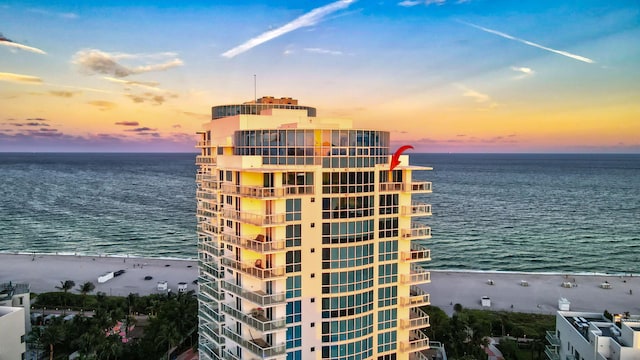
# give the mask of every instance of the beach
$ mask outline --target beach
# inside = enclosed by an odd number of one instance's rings
[[[596,274],[555,274],[467,271],[431,271],[431,283],[420,286],[431,295],[431,304],[439,307],[449,314],[453,314],[453,305],[459,303],[465,308],[501,310],[532,313],[553,314],[558,310],[558,299],[563,298],[569,299],[571,311],[603,312],[605,309],[612,313],[630,312],[635,314],[640,313],[640,279],[635,276],[625,275],[621,276]],[[84,282],[91,281],[96,285],[95,292],[103,292],[108,295],[123,296],[133,293],[144,295],[158,293],[157,286],[158,281],[167,281],[169,288],[176,292],[178,282],[186,282],[189,290],[198,290],[193,282],[198,276],[197,261],[169,259],[100,256],[0,254],[0,282],[29,283],[32,293],[56,291],[61,281],[72,280],[77,284],[73,292]],[[98,277],[109,271],[126,270],[123,274],[103,283],[98,283]],[[480,299],[484,296],[490,297],[491,307],[482,307]],[[152,280],[145,280],[145,276],[151,276]]]

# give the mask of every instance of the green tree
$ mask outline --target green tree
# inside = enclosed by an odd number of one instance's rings
[[[89,281],[84,283],[76,290],[79,291],[82,295],[82,305],[83,311],[86,306],[86,300],[87,294],[94,291],[95,287],[94,283]]]
[[[63,281],[60,281],[61,285],[59,286],[55,286],[55,288],[63,291],[66,293],[70,290],[76,285],[74,281],[72,280],[67,280]]]
[[[40,336],[40,340],[42,344],[48,347],[49,351],[49,359],[53,360],[54,356],[54,349],[56,345],[62,344],[65,339],[65,331],[64,324],[61,318],[55,318],[50,325],[46,327],[46,328]]]

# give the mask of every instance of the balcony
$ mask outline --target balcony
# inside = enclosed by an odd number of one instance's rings
[[[426,248],[421,245],[412,243],[411,245],[411,249],[408,253],[407,251],[401,252],[401,260],[405,262],[415,262],[430,261],[431,259],[430,254],[430,250]]]
[[[284,317],[279,319],[273,320],[268,319],[261,313],[246,314],[224,303],[221,306],[221,310],[226,314],[247,325],[264,333],[275,332],[286,329],[286,320]]]
[[[219,354],[218,345],[215,345],[210,342],[206,342],[200,341],[198,346],[201,351],[200,358],[201,360],[214,359],[220,359]]]
[[[410,331],[409,336],[409,341],[400,341],[400,352],[411,353],[429,349],[429,338],[420,331]]]
[[[218,182],[218,178],[217,175],[210,173],[202,172],[198,172],[196,175],[196,181],[197,181]]]
[[[417,307],[421,306],[430,305],[430,295],[420,288],[416,286],[412,286],[410,289],[410,296],[400,297],[400,302],[401,306],[408,307]]]
[[[431,238],[431,228],[425,225],[414,223],[412,223],[410,228],[401,229],[401,238],[405,240],[426,239]]]
[[[226,242],[243,247],[243,248],[264,254],[282,252],[286,250],[286,246],[285,240],[264,241],[266,240],[265,236],[260,234],[255,236],[243,237],[232,234],[224,233],[222,239]]]
[[[210,262],[204,261],[200,260],[202,261],[199,261],[199,271],[202,272],[204,271],[207,274],[209,274],[209,277],[217,278],[222,277],[219,275],[224,275],[215,265]]]
[[[410,192],[413,193],[431,193],[432,191],[432,183],[430,182],[411,182],[409,185]]]
[[[430,282],[430,272],[426,270],[419,266],[412,264],[411,266],[410,275],[402,274],[401,277],[401,283],[405,285],[416,285],[428,283]]]
[[[273,346],[274,345],[268,344],[263,338],[251,339],[244,339],[244,338],[227,327],[222,327],[222,334],[238,344],[256,355],[262,359],[267,359],[278,356],[286,355],[286,346],[285,344]]]
[[[217,203],[218,195],[214,192],[209,190],[213,188],[206,188],[204,189],[200,189],[196,191],[196,195],[197,199],[204,200],[211,200],[208,202]]]
[[[424,328],[429,326],[429,316],[424,311],[419,308],[415,308],[410,310],[410,315],[409,319],[401,319],[400,324],[401,328],[407,330],[412,330]]]
[[[222,255],[222,250],[220,249],[218,244],[214,242],[199,242],[198,245],[198,249],[202,252],[206,252],[214,256],[218,257]]]
[[[219,310],[217,303],[213,303],[201,302],[199,305],[199,311],[204,314],[211,319],[208,323],[212,323],[217,330],[217,325],[220,323],[224,323],[225,319],[223,314]]]
[[[404,187],[404,184],[400,182],[381,182],[379,185],[379,191],[382,192],[396,192],[403,191]]]
[[[232,259],[227,257],[223,257],[220,262],[225,266],[235,269],[243,273],[248,275],[262,280],[269,279],[273,279],[282,278],[286,277],[285,271],[285,267],[281,266],[269,268],[261,268],[263,262],[259,259],[257,259],[261,261],[249,262],[243,262]]]
[[[549,360],[560,360],[560,355],[558,352],[558,348],[555,346],[546,346],[545,349],[545,354]]]
[[[220,282],[221,288],[249,301],[264,307],[273,305],[284,304],[286,300],[285,292],[278,293],[274,294],[267,294],[261,290],[255,291],[251,291],[244,289],[240,286],[231,283],[225,280]]]
[[[545,337],[548,343],[553,346],[559,346],[561,345],[560,341],[555,332],[556,331],[546,331],[546,333]]]
[[[381,182],[379,185],[379,192],[399,192],[422,193],[432,193],[432,182],[412,182],[408,183],[402,182]]]
[[[212,299],[217,301],[224,300],[224,293],[214,287],[214,282],[209,280],[210,281],[204,280],[204,282],[202,277],[200,277],[199,280],[199,285],[200,293],[203,293],[207,295],[212,298]]]
[[[257,214],[234,210],[235,209],[223,209],[222,213],[222,217],[235,220],[240,222],[258,226],[270,226],[285,225],[285,213],[268,215],[266,214]]]
[[[405,205],[400,208],[402,209],[401,214],[404,216],[432,216],[432,208],[430,204],[422,203],[413,201],[411,205]]]
[[[202,221],[197,224],[197,231],[206,235],[212,235],[216,236],[219,234],[219,230],[217,226],[213,224]]]
[[[196,213],[199,216],[203,216],[209,218],[213,218],[218,216],[218,210],[216,209],[206,208],[202,207],[198,207]]]
[[[196,147],[202,148],[203,147],[209,147],[211,146],[211,142],[210,141],[206,141],[202,140],[196,143]]]
[[[196,165],[214,165],[217,163],[217,159],[215,157],[211,156],[198,155],[200,156],[196,156],[196,162],[195,160]]]
[[[222,193],[230,195],[238,195],[244,197],[257,198],[261,199],[282,197],[286,194],[284,188],[268,187],[259,186],[239,185],[224,183],[221,187]]]
[[[221,341],[224,340],[220,337],[220,333],[216,324],[214,328],[210,323],[204,323],[199,325],[201,330],[199,333],[202,335],[205,335],[215,343],[218,344],[222,344]]]

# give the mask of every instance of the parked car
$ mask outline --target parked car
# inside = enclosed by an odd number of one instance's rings
[[[119,270],[114,272],[114,276],[116,276],[116,277],[121,275],[125,273],[125,270]]]

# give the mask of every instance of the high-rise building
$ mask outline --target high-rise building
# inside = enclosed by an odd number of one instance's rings
[[[197,181],[197,202],[199,261],[199,348],[201,359],[423,359],[430,342],[421,330],[429,326],[429,317],[419,307],[429,304],[429,295],[418,286],[430,282],[430,273],[419,264],[430,259],[430,250],[420,245],[420,240],[431,238],[430,228],[419,221],[419,217],[431,215],[431,205],[412,201],[412,195],[431,193],[431,182],[414,180],[414,172],[430,168],[409,165],[409,156],[390,154],[390,132],[371,129],[354,129],[350,120],[317,118],[315,108],[299,105],[295,99],[266,97],[242,104],[212,107],[212,119],[200,133]]]

